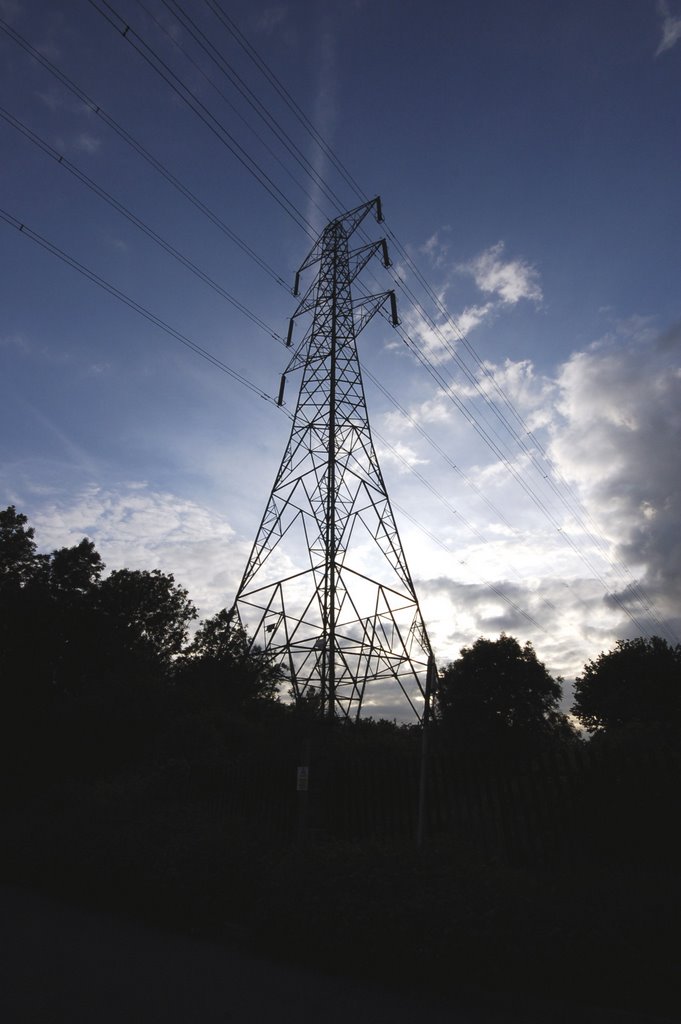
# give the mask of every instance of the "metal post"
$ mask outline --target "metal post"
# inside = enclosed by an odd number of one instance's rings
[[[427,788],[429,741],[430,709],[430,703],[433,690],[433,680],[435,673],[435,663],[432,654],[428,662],[426,680],[424,710],[422,718],[421,753],[419,783],[419,791],[416,842],[418,850],[422,847],[425,834],[427,810]]]

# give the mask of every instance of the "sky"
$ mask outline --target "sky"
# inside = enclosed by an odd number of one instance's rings
[[[358,340],[370,420],[405,552],[438,662],[444,665],[480,636],[514,635],[569,684],[588,661],[627,637],[657,634],[676,644],[681,634],[681,200],[681,0],[578,0],[556,5],[537,0],[326,0],[221,5],[261,61],[259,67],[225,24],[215,0],[0,0],[0,262],[0,503],[27,513],[42,551],[93,539],[107,566],[171,571],[206,617],[232,603],[283,452],[291,421],[273,401],[288,355],[280,343],[296,304],[291,289],[295,272],[328,219],[380,193],[386,222],[368,229],[374,239],[387,235],[393,266],[362,272],[368,291],[397,290],[401,329],[376,318]],[[327,143],[321,148],[261,69],[274,75]],[[378,703],[371,712],[402,718],[404,708]],[[290,409],[297,380],[286,383]]]

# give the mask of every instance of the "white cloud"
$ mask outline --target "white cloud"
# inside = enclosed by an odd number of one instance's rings
[[[44,501],[30,517],[40,548],[46,550],[77,544],[85,535],[93,540],[109,571],[120,568],[159,570],[173,574],[177,582],[184,586],[204,617],[212,614],[233,600],[251,544],[239,539],[226,519],[193,502],[166,492],[154,491],[138,480],[111,489],[93,485],[84,488],[69,499],[61,498]]]
[[[429,359],[435,362],[445,361],[451,358],[453,350],[460,340],[460,333],[449,321],[442,319],[431,324],[415,309],[411,308],[402,316],[402,323],[406,333],[427,355]]]
[[[659,0],[658,5],[658,12],[662,20],[661,28],[662,30],[662,37],[655,54],[656,57],[662,53],[672,48],[681,38],[681,15],[673,15],[671,14],[667,0]]]
[[[460,398],[467,400],[478,400],[478,404],[483,408],[481,396],[485,396],[497,406],[507,398],[525,421],[525,426],[532,431],[547,424],[551,417],[550,408],[555,390],[555,383],[541,375],[537,375],[532,361],[528,359],[515,361],[507,358],[501,366],[487,361],[482,362],[482,369],[477,365],[469,369],[475,380],[475,384],[468,378],[458,381],[452,388]],[[512,416],[514,428],[523,430]],[[509,418],[507,410],[501,409],[503,415]]]
[[[377,453],[381,466],[390,463],[395,465],[400,473],[407,473],[411,468],[421,465],[426,465],[429,460],[418,455],[414,448],[398,441],[389,448],[385,447],[381,447]]]
[[[440,335],[445,334],[447,339],[458,340],[461,334],[466,336],[482,323],[498,315],[504,307],[512,307],[524,298],[538,304],[543,297],[537,269],[523,258],[503,259],[505,243],[500,241],[472,259],[449,268],[445,280],[436,291],[439,302],[444,305],[455,274],[464,274],[472,277],[479,290],[492,297],[485,302],[470,305],[452,317],[456,328],[444,317],[440,317],[434,329],[418,316],[404,317],[407,326],[418,333],[430,355],[436,359],[443,359],[447,346]],[[431,235],[419,248],[437,269],[445,266],[449,245],[442,240],[442,233],[451,230],[446,226]],[[404,266],[398,265],[395,271],[402,280],[407,277]]]
[[[492,315],[496,308],[494,303],[489,302],[482,305],[476,305],[465,308],[462,312],[455,317],[456,322],[461,331],[464,335],[468,335],[469,333]]]
[[[504,241],[500,241],[470,261],[459,265],[458,270],[472,276],[478,288],[482,291],[496,296],[503,304],[514,305],[524,298],[539,303],[542,296],[538,270],[522,258],[503,260],[503,254],[505,246]]]

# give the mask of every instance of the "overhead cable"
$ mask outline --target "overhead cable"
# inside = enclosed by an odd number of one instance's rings
[[[316,236],[314,226],[249,154],[233,135],[196,95],[190,88],[183,83],[167,64],[117,12],[107,0],[87,0],[91,5],[168,85],[173,91],[200,119],[212,133],[234,156],[296,224],[313,240]],[[99,4],[106,8],[111,14],[106,13]]]
[[[233,296],[221,285],[213,279],[110,194],[53,147],[7,111],[0,107],[0,117],[12,126],[117,211],[148,237],[225,299],[235,308],[273,338],[279,341],[279,335],[261,318]]]
[[[169,171],[167,167],[151,153],[107,113],[86,93],[0,17],[0,28],[34,60],[40,64],[74,95],[96,116],[100,119],[177,190],[279,285],[290,292],[289,284],[261,257],[225,222],[212,211],[185,185]]]
[[[0,219],[77,271],[82,275],[136,312],[150,322],[220,370],[228,375],[259,397],[278,408],[277,401],[247,377],[231,367],[208,350],[168,324],[155,314],[70,255],[36,232],[23,222],[0,207]]]

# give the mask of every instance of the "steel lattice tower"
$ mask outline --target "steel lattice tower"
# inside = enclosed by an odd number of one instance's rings
[[[318,273],[292,316],[287,343],[290,347],[295,319],[311,312],[313,320],[282,376],[278,403],[282,404],[286,374],[302,368],[303,375],[289,439],[232,610],[257,645],[271,654],[289,676],[296,699],[315,687],[321,698],[322,715],[359,717],[364,700],[385,699],[396,686],[421,719],[433,662],[430,645],[371,436],[355,338],[376,313],[390,307],[393,323],[398,323],[394,291],[353,300],[350,285],[374,255],[381,253],[385,266],[390,266],[385,239],[349,251],[349,239],[371,210],[382,220],[378,197],[328,223],[296,275],[294,295],[299,295],[300,274],[315,266]]]

